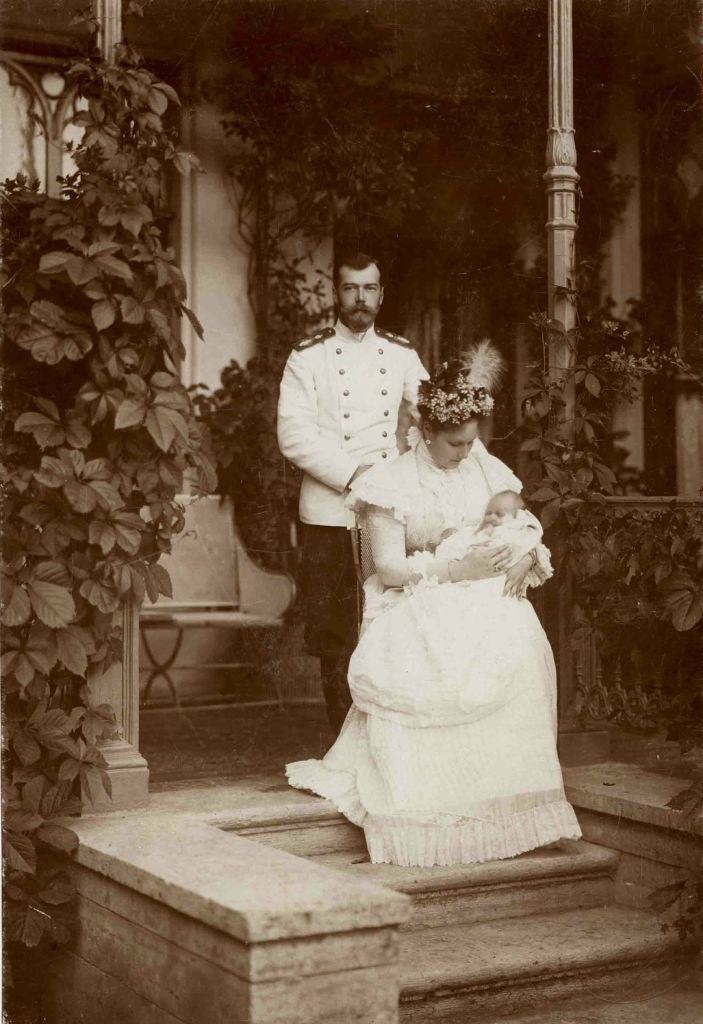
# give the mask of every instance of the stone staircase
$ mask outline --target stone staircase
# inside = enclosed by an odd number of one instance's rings
[[[615,904],[613,881],[619,856],[616,852],[581,841],[566,841],[510,860],[450,867],[407,868],[369,863],[362,832],[348,822],[323,801],[311,801],[308,812],[302,809],[292,817],[263,819],[235,829],[237,834],[411,896],[415,913],[400,935],[400,1021],[404,1024],[487,1022],[534,1010],[587,1004],[591,1008],[666,988],[686,969],[683,953],[675,935],[664,933],[654,915]]]

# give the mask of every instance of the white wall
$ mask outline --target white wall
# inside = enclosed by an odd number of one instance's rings
[[[197,155],[205,172],[183,180],[181,185],[179,258],[188,286],[188,302],[202,323],[205,333],[205,342],[200,341],[189,326],[184,325],[184,338],[187,354],[183,370],[184,384],[204,383],[211,387],[217,386],[221,369],[233,358],[243,364],[254,354],[254,321],[247,295],[247,277],[248,255],[237,226],[236,199],[226,172],[227,152],[218,112],[211,106],[202,103],[184,113],[182,145]],[[206,64],[209,74],[213,69]]]
[[[614,166],[615,173],[631,176],[634,180],[622,218],[615,226],[608,247],[608,252],[604,267],[604,292],[615,301],[614,315],[626,319],[629,313],[628,300],[641,298],[641,243],[640,184],[641,180],[640,157],[640,126],[634,91],[621,85],[612,92],[609,113],[610,131],[618,146]],[[628,431],[628,436],[624,442],[630,453],[628,465],[641,470],[644,466],[644,421],[643,404],[641,399],[633,404],[624,403],[615,410],[613,424],[615,431]]]

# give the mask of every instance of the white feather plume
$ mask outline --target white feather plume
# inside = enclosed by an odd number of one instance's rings
[[[484,339],[463,353],[466,364],[469,368],[469,380],[473,387],[484,387],[489,394],[493,394],[499,384],[504,371],[504,361],[499,351],[489,339]]]

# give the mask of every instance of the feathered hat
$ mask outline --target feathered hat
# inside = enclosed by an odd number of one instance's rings
[[[473,418],[487,416],[492,410],[495,403],[491,393],[496,389],[503,371],[503,361],[498,351],[488,339],[484,339],[459,357],[442,364],[430,380],[421,382],[418,394],[418,410],[423,416],[437,423],[459,425]]]

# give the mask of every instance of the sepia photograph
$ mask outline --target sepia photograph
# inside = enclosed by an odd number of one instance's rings
[[[2,1024],[701,1024],[703,1020],[703,0],[0,0],[0,144],[2,508]]]

